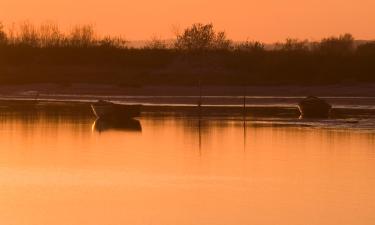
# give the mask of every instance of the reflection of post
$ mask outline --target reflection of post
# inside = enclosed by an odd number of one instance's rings
[[[201,83],[200,79],[198,85],[199,91],[199,95],[198,104],[198,108],[199,118],[201,117],[201,113],[202,101],[202,92]]]
[[[39,92],[36,92],[35,94],[34,101],[37,102],[38,102],[39,94],[40,96]]]
[[[243,123],[243,142],[244,146],[243,147],[245,153],[246,150],[246,120],[244,120]]]
[[[246,117],[246,86],[244,86],[244,90],[242,91],[244,91],[243,96],[243,117],[245,121]]]
[[[247,95],[246,90],[246,86],[244,86],[244,90],[243,103],[243,134],[244,148],[244,152],[246,149],[246,93]]]
[[[199,146],[199,155],[201,155],[201,147],[202,143],[201,134],[201,114],[202,108],[201,110],[202,106],[202,93],[201,82],[199,79],[198,85],[199,91],[199,95],[197,107],[198,107],[198,130]]]
[[[201,149],[202,145],[201,130],[201,119],[199,116],[198,123],[198,128],[199,142],[199,155],[201,156],[202,154]]]

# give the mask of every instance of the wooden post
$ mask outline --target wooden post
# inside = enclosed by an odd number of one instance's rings
[[[242,91],[244,91],[243,96],[243,118],[245,122],[246,116],[246,86],[244,86],[244,90]]]
[[[243,138],[244,144],[243,149],[244,147],[244,153],[246,150],[246,93],[247,95],[246,90],[246,84],[244,87],[243,105]]]
[[[198,86],[199,90],[199,94],[198,107],[199,119],[201,118],[201,114],[202,100],[202,94],[201,81],[199,80]]]

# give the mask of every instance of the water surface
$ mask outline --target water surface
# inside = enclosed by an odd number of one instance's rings
[[[249,118],[245,124],[240,117],[201,118],[178,116],[143,116],[138,119],[141,127],[133,124],[121,126],[95,122],[95,117],[73,113],[39,113],[34,115],[7,112],[0,115],[0,223],[12,225],[38,225],[42,224],[65,225],[139,224],[172,225],[208,224],[217,225],[279,224],[284,225],[311,224],[370,225],[375,221],[375,133],[370,127],[349,127],[337,122],[331,124],[314,122],[296,123],[296,119],[280,120],[259,120]]]

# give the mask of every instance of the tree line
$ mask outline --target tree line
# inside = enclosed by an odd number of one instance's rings
[[[29,22],[24,22],[17,25],[13,24],[7,31],[0,21],[0,46],[10,46],[14,47],[18,46],[39,48],[64,47],[75,47],[79,48],[98,47],[104,47],[124,49],[129,48],[129,42],[123,38],[109,36],[99,37],[96,33],[93,25],[77,25],[73,27],[66,33],[62,32],[57,24],[48,22],[37,26]],[[224,31],[216,31],[212,23],[206,24],[196,23],[187,28],[182,32],[177,32],[174,43],[169,43],[161,39],[154,37],[143,46],[143,48],[150,49],[174,49],[186,51],[210,51],[214,50],[229,51],[266,51],[265,44],[259,41],[248,41],[236,43],[229,39]],[[283,42],[274,43],[274,47],[267,50],[282,51],[319,51],[327,53],[346,54],[356,51],[358,46],[360,50],[369,48],[375,46],[375,41],[370,41],[356,46],[354,38],[351,34],[344,34],[337,37],[333,37],[324,38],[319,42],[311,42],[307,40],[301,40],[288,38]]]
[[[7,30],[0,23],[0,83],[15,82],[105,82],[128,85],[137,84],[141,85],[152,84],[194,84],[199,80],[204,83],[211,84],[270,84],[295,83],[300,84],[360,82],[375,82],[375,41],[357,42],[351,34],[343,34],[336,37],[328,37],[316,42],[312,42],[307,40],[287,39],[283,42],[275,43],[272,48],[267,47],[264,43],[257,41],[234,42],[228,38],[225,32],[216,30],[212,24],[193,24],[177,34],[173,42],[168,42],[155,37],[150,40],[142,48],[133,48],[129,46],[129,42],[122,38],[109,36],[99,37],[91,25],[74,26],[68,33],[62,32],[56,24],[46,23],[37,27],[30,23],[26,22],[17,26],[13,26]]]

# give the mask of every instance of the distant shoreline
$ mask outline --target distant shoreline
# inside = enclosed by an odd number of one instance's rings
[[[350,95],[363,96],[374,95],[361,85],[349,89],[341,88],[339,84],[375,83],[375,41],[358,42],[350,33],[329,37],[317,41],[300,40],[287,38],[284,42],[276,43],[274,48],[268,50],[263,43],[258,41],[248,41],[241,43],[235,43],[226,37],[225,32],[216,30],[212,23],[205,24],[195,23],[176,36],[175,42],[169,47],[163,40],[153,39],[144,48],[129,48],[125,39],[109,37],[100,38],[96,36],[93,27],[88,25],[74,27],[70,34],[62,33],[56,24],[45,24],[38,28],[27,22],[18,28],[16,33],[8,32],[0,25],[0,85],[47,83],[59,84],[62,88],[56,87],[60,92],[72,93],[72,86],[77,83],[106,84],[113,85],[114,93],[134,95],[179,95],[180,91],[184,95],[193,95],[196,90],[177,90],[169,87],[180,87],[203,85],[221,85],[221,87],[251,85],[252,95]],[[241,91],[225,89],[215,90],[208,88],[209,95],[240,95]],[[99,94],[111,92],[97,85],[95,88],[89,87],[82,91],[74,89],[73,93],[92,93]],[[144,88],[133,89],[129,87],[145,87],[161,85],[169,88],[150,89]],[[277,84],[287,88],[274,88]]]
[[[33,98],[36,94],[41,95],[61,96],[68,95],[76,95],[109,96],[107,95],[116,96],[195,96],[199,95],[199,86],[175,86],[177,85],[128,87],[124,86],[99,84],[88,84],[78,83],[66,85],[47,83],[36,84],[0,85],[0,97],[18,97]],[[242,96],[245,94],[248,96],[254,96],[297,97],[301,97],[311,95],[326,97],[375,97],[375,83],[367,84],[347,84],[325,85],[260,85],[238,86],[201,86],[202,95],[207,96]]]

